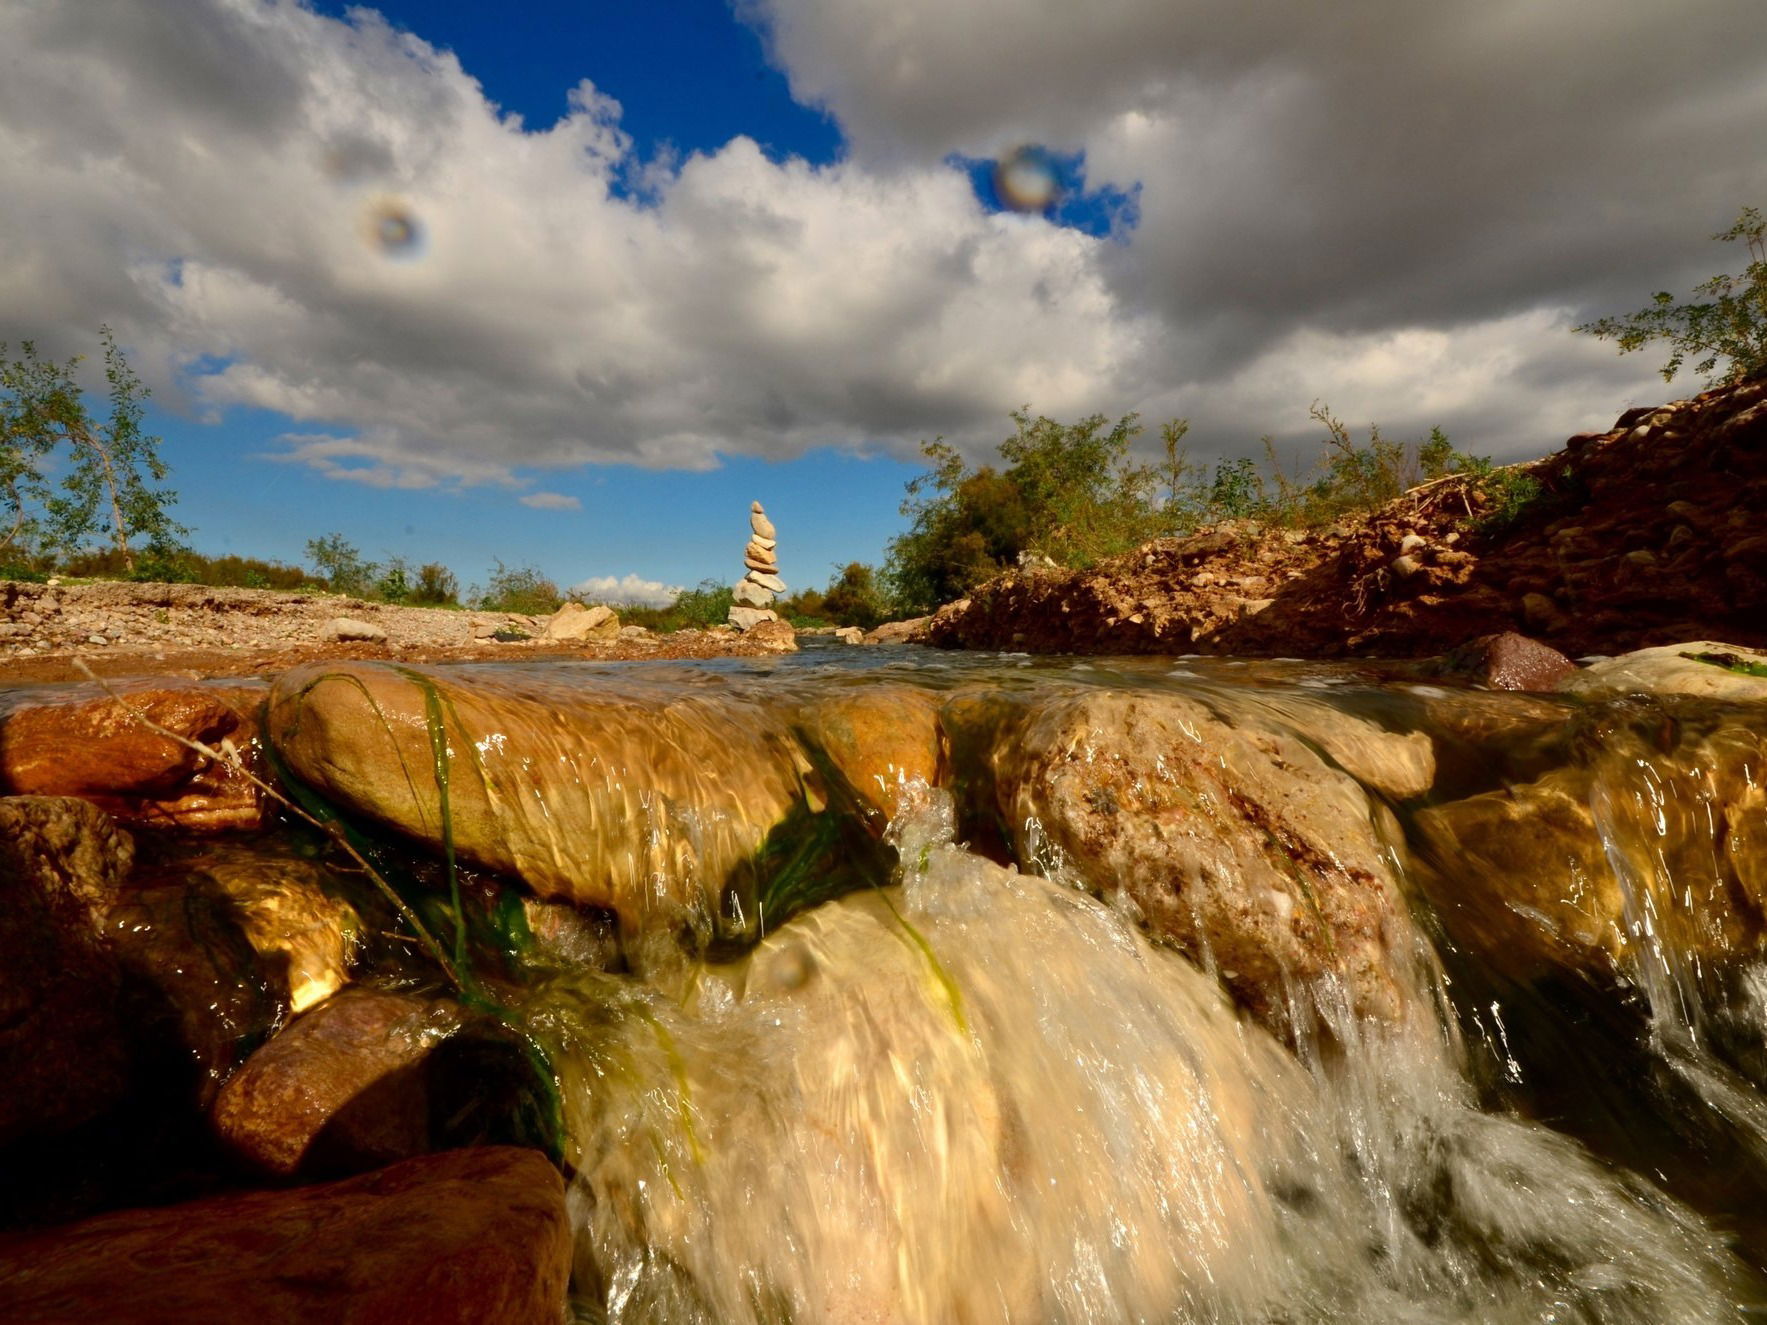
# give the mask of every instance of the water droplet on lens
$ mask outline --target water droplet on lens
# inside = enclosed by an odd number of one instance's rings
[[[371,204],[364,218],[364,228],[369,242],[388,257],[407,258],[415,256],[421,251],[423,240],[421,223],[407,204],[395,199],[382,199]]]
[[[1018,212],[1044,212],[1058,201],[1062,188],[1059,167],[1050,153],[1040,147],[1026,146],[1015,149],[1001,158],[996,164],[994,172],[995,193],[1003,206]]]

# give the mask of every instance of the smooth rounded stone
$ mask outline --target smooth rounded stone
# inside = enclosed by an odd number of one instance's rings
[[[766,576],[776,576],[779,568],[776,559],[769,555],[758,557],[745,554],[744,563],[746,569],[751,572]]]
[[[771,564],[777,563],[774,551],[776,540],[766,540],[765,543],[752,537],[744,548],[744,557]]]
[[[769,608],[775,597],[773,592],[760,586],[745,578],[737,583],[732,591],[734,605],[764,610]]]
[[[267,732],[292,772],[333,801],[441,850],[443,829],[433,733],[447,753],[447,794],[454,848],[465,861],[519,878],[537,895],[614,911],[626,932],[746,934],[755,925],[753,859],[764,841],[800,797],[801,756],[776,714],[729,692],[660,685],[639,675],[594,689],[550,682],[541,676],[472,674],[370,663],[310,664],[283,674],[273,686]]]
[[[99,933],[98,918],[130,872],[133,841],[109,817],[85,801],[71,798],[0,797],[0,1082],[0,1145],[28,1135],[57,1132],[89,1120],[120,1101],[129,1087],[129,1032],[118,1004],[123,973]]]
[[[771,552],[777,548],[777,539],[772,537],[764,537],[758,534],[751,534],[749,545],[762,551]]]
[[[771,540],[777,540],[777,530],[771,521],[762,512],[756,511],[751,514],[750,524],[752,533],[756,536]]]
[[[921,688],[884,682],[870,682],[863,687],[843,690],[811,702],[797,714],[796,723],[811,746],[824,755],[860,799],[861,807],[874,830],[879,832],[906,805],[919,803],[927,789],[949,781],[938,718],[942,697]]]
[[[1697,641],[1684,644],[1654,647],[1595,662],[1582,669],[1561,687],[1564,692],[1586,698],[1605,698],[1629,694],[1674,695],[1737,701],[1767,701],[1767,651],[1710,641]]]
[[[728,622],[746,634],[759,626],[769,623],[776,623],[780,620],[776,612],[768,608],[752,608],[732,605],[727,614]]]
[[[589,606],[573,601],[563,604],[547,621],[542,638],[552,641],[611,640],[618,638],[621,627],[618,615],[606,605]]]
[[[321,870],[315,863],[259,843],[232,844],[222,841],[193,860],[179,860],[142,872],[103,914],[104,932],[134,983],[153,992],[154,1006],[169,1023],[168,1030],[202,1073],[197,1094],[206,1099],[263,1036],[286,1017],[322,1002],[348,983],[362,924],[353,907],[327,890]]]
[[[347,617],[338,617],[327,621],[322,629],[323,638],[332,642],[360,642],[384,644],[388,641],[387,631],[379,625]]]
[[[1214,968],[1240,1001],[1271,1026],[1286,1030],[1290,982],[1316,987],[1338,981],[1358,1014],[1396,1018],[1405,1004],[1416,941],[1388,854],[1374,827],[1369,799],[1356,780],[1326,763],[1305,741],[1273,724],[1234,725],[1200,702],[1182,696],[1081,691],[1032,700],[1017,721],[1002,722],[986,705],[974,715],[997,726],[987,755],[999,814],[1022,864],[1134,904],[1150,931]],[[961,707],[946,706],[946,726],[965,720]]]
[[[1431,669],[1434,674],[1462,678],[1490,689],[1544,692],[1553,691],[1577,672],[1576,665],[1555,648],[1515,632],[1503,632],[1473,639],[1455,649],[1436,662]]]
[[[778,575],[760,571],[751,568],[746,578],[750,582],[778,594],[784,593],[787,588],[786,584]]]
[[[71,1321],[104,1321],[112,1325],[314,1325],[320,1321],[346,1325],[556,1325],[563,1318],[572,1249],[563,1180],[539,1151],[498,1146],[428,1155],[338,1183],[228,1195],[180,1205],[107,1214],[62,1228],[0,1239],[0,1317],[14,1325],[64,1325]]]
[[[413,994],[358,987],[345,990],[299,1017],[252,1054],[220,1091],[210,1113],[215,1130],[230,1150],[260,1172],[286,1177],[302,1172],[356,1172],[426,1152],[429,1148],[429,1100],[421,1065],[434,1046],[458,1028],[464,1016],[457,1004]]]
[[[797,652],[796,629],[789,623],[775,617],[769,620],[764,620],[744,629],[743,639],[773,653]],[[743,609],[732,609],[733,613]]]
[[[1414,819],[1423,861],[1417,875],[1451,936],[1494,966],[1525,980],[1555,969],[1635,976],[1641,943],[1661,944],[1670,962],[1750,957],[1767,935],[1767,734],[1721,716],[1671,724],[1652,706],[1629,713],[1625,708],[1593,715],[1584,763],[1552,770],[1534,781],[1429,808]]]
[[[114,697],[83,686],[62,691],[20,692],[0,722],[0,783],[13,793],[87,798],[126,824],[196,831],[258,828],[264,820],[262,791],[231,765],[213,761],[145,724],[142,717],[174,734],[218,749],[227,741],[240,751],[248,769],[256,770],[257,712],[268,689],[261,684],[233,683],[223,686],[123,685]]]
[[[838,627],[832,632],[834,637],[843,643],[851,645],[862,645],[865,641],[865,631],[861,626]]]

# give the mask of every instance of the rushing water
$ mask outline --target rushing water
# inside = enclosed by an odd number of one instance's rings
[[[1767,1186],[1767,968],[1761,953],[1767,858],[1760,757],[1767,716],[1705,703],[1629,700],[1595,703],[1477,692],[1345,666],[1193,660],[1086,662],[812,649],[795,659],[696,666],[465,667],[432,673],[547,714],[544,761],[590,781],[561,732],[584,693],[706,724],[733,758],[778,759],[803,788],[803,822],[843,821],[800,850],[763,856],[758,876],[665,934],[516,961],[500,996],[556,1074],[578,1240],[575,1305],[583,1320],[685,1322],[1705,1322],[1761,1315],[1762,1198]],[[1050,704],[1121,693],[1176,704],[1173,730],[1202,732],[1201,715],[1352,815],[1367,847],[1322,844],[1322,868],[1390,874],[1404,900],[1379,935],[1397,996],[1379,1016],[1360,1011],[1343,962],[1303,977],[1286,968],[1269,1006],[1253,1017],[1206,924],[1150,941],[1148,893],[1075,855],[1082,835],[1026,814],[1036,796],[996,793],[1021,756],[985,743]],[[936,787],[907,776],[841,791],[801,714],[809,704],[882,687],[918,694],[947,717]],[[629,785],[649,824],[627,864],[654,884],[698,841],[744,841],[742,816]],[[640,752],[595,763],[608,785],[643,782]],[[502,731],[458,734],[500,754],[524,741],[515,718]],[[681,735],[668,758],[709,757]],[[732,713],[760,732],[745,755]]]

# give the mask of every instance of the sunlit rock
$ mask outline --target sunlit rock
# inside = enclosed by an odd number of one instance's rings
[[[195,830],[257,828],[263,821],[263,798],[258,789],[225,762],[213,760],[153,727],[214,748],[230,743],[254,767],[253,749],[257,736],[257,711],[265,692],[262,684],[236,683],[223,686],[124,686],[113,696],[83,687],[27,693],[0,720],[0,784],[16,794],[77,796],[91,800],[127,824]]]
[[[1744,723],[1745,710],[1690,710],[1681,718],[1648,701],[1630,701],[1592,710],[1572,730],[1577,760],[1528,782],[1422,810],[1414,822],[1430,868],[1419,875],[1451,936],[1500,969],[1526,979],[1557,969],[1637,976],[1643,962],[1677,964],[1755,954],[1767,932],[1767,722]]]
[[[587,606],[572,600],[563,604],[546,622],[543,638],[550,641],[606,641],[618,638],[621,627],[618,615],[606,605]]]
[[[1032,700],[1017,720],[999,723],[988,754],[998,811],[1021,861],[1064,880],[1131,903],[1152,932],[1209,965],[1247,1006],[1272,1025],[1285,1025],[1290,991],[1330,978],[1342,984],[1356,1010],[1384,1018],[1399,1014],[1414,940],[1388,848],[1376,834],[1366,793],[1351,776],[1334,768],[1298,736],[1257,714],[1231,722],[1195,698],[1161,694],[1087,690]],[[1395,748],[1420,753],[1407,741]]]
[[[0,797],[0,1083],[0,1145],[29,1134],[57,1132],[85,1121],[117,1102],[128,1086],[129,1031],[118,1003],[123,974],[100,934],[99,918],[131,868],[133,842],[105,814],[77,798]]]
[[[221,1090],[210,1113],[215,1127],[227,1147],[259,1171],[286,1177],[301,1171],[357,1171],[422,1153],[429,1148],[429,1103],[420,1064],[434,1046],[460,1025],[463,1014],[455,1004],[411,994],[356,987],[347,989],[295,1020],[252,1054]]]
[[[864,686],[843,689],[808,703],[796,717],[807,742],[826,756],[861,801],[861,807],[877,830],[925,788],[945,781],[938,720],[939,696],[918,687],[872,682]]]
[[[1631,694],[1672,695],[1767,703],[1767,652],[1713,641],[1694,642],[1650,648],[1595,662],[1568,680],[1562,688],[1568,693],[1591,699],[1610,698]]]
[[[230,1194],[181,1205],[120,1212],[0,1242],[0,1317],[13,1325],[60,1325],[73,1320],[135,1325],[175,1321],[183,1325],[422,1322],[426,1325],[550,1325],[564,1318],[571,1240],[562,1181],[542,1154],[498,1146],[423,1157],[346,1181],[282,1191]]]
[[[802,757],[780,718],[757,702],[700,686],[647,685],[636,677],[629,687],[550,684],[543,678],[352,663],[310,665],[283,674],[273,688],[267,727],[277,750],[295,774],[337,803],[441,850],[446,836],[461,859],[518,877],[536,894],[614,911],[627,931],[747,934],[757,921],[751,859],[801,795]]]
[[[117,896],[103,917],[104,933],[136,985],[152,992],[154,1005],[201,1074],[201,1093],[209,1094],[270,1028],[329,997],[346,983],[362,925],[353,907],[327,890],[321,870],[315,863],[272,848],[218,843],[196,859],[177,858],[139,872],[131,887]]]

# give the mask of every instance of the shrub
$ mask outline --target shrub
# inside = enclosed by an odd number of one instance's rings
[[[856,626],[869,630],[891,617],[890,606],[877,583],[874,567],[855,561],[842,568],[835,576],[822,600],[823,615],[838,626]]]
[[[375,564],[364,560],[357,548],[346,540],[341,533],[331,533],[306,542],[307,555],[329,590],[360,597],[368,593],[377,571]]]
[[[418,569],[416,582],[408,592],[408,601],[418,605],[431,606],[458,606],[459,585],[456,576],[445,566],[433,562],[425,564]]]
[[[556,584],[531,566],[510,567],[498,559],[488,577],[488,586],[474,592],[475,604],[482,610],[506,612],[527,615],[545,615],[556,611],[562,601],[562,596]]]
[[[1717,242],[1743,241],[1751,258],[1741,275],[1718,275],[1696,287],[1694,300],[1678,303],[1666,290],[1656,293],[1646,308],[1621,317],[1606,317],[1576,327],[1579,332],[1616,341],[1621,354],[1639,350],[1656,341],[1668,341],[1672,353],[1659,372],[1670,382],[1691,356],[1696,358],[1692,371],[1707,378],[1708,383],[1740,381],[1767,372],[1767,220],[1757,208],[1746,207],[1732,227],[1711,237]],[[1721,361],[1727,365],[1721,373],[1717,369]]]

